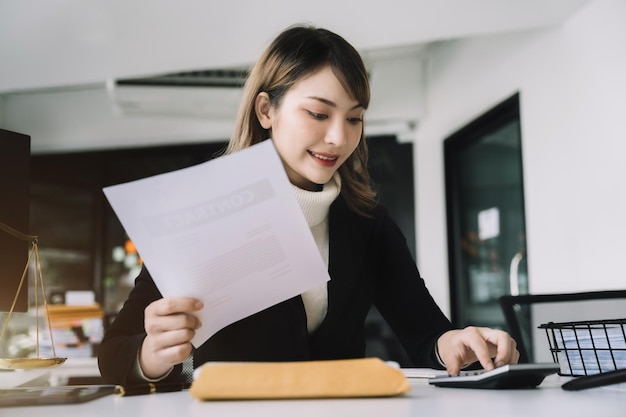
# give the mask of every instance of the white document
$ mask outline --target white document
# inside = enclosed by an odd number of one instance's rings
[[[136,247],[163,297],[177,296],[194,297],[204,301],[204,307],[199,313],[202,325],[191,342],[198,347],[219,330],[234,322],[302,293],[329,280],[327,270],[271,140],[266,140],[247,149],[194,166],[176,171],[105,188],[104,193]]]

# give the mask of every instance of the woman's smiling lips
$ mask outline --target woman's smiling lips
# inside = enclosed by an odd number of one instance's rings
[[[323,166],[330,167],[334,166],[337,160],[338,160],[338,156],[329,154],[323,154],[312,151],[308,150],[310,151],[307,151],[313,158],[317,163]]]

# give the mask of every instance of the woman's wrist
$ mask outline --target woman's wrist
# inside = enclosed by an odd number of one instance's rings
[[[155,378],[153,378],[146,376],[142,368],[139,358],[139,352],[136,361],[135,360],[136,365],[136,373],[138,377],[142,380],[149,382],[158,382],[166,378],[172,371],[174,367],[173,366],[169,368],[166,372],[159,377]]]

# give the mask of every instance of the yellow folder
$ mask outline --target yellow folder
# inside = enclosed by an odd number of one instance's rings
[[[292,362],[212,362],[204,364],[198,369],[190,389],[191,396],[200,400],[267,399],[323,398],[356,397],[376,397],[402,395],[410,391],[410,385],[401,370],[393,367],[377,358]]]

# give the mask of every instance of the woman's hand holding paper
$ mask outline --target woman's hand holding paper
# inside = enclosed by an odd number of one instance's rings
[[[175,365],[184,361],[192,351],[191,341],[197,329],[201,326],[201,321],[193,314],[203,308],[202,302],[192,298],[173,297],[156,300],[145,308],[145,330],[147,335],[143,342],[139,355],[139,364],[144,375],[149,378],[158,378],[165,374]]]

